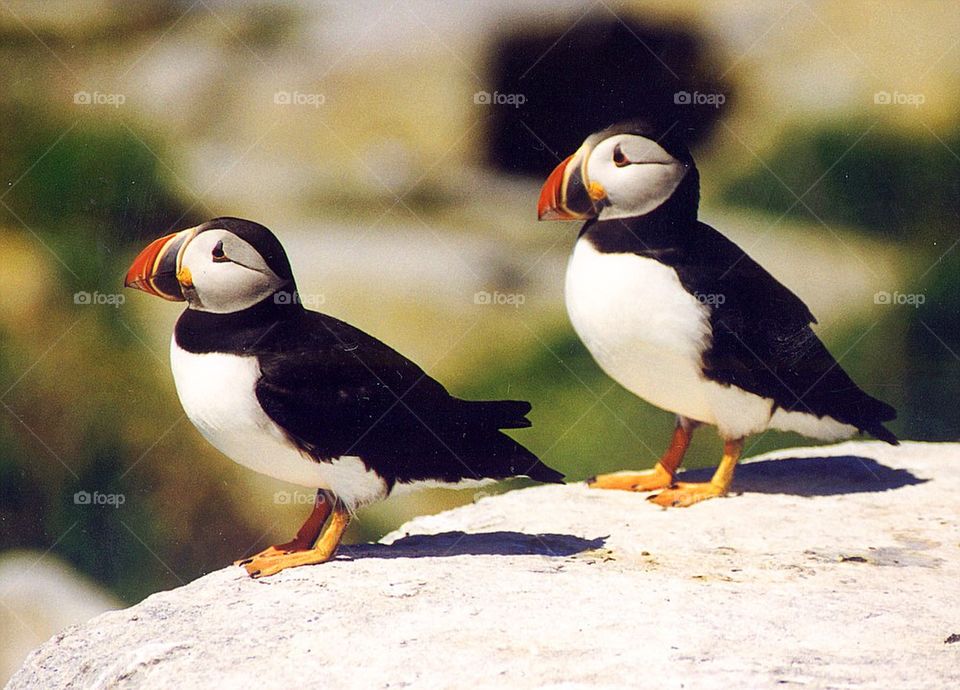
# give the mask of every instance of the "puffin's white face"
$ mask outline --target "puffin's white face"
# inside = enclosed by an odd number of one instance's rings
[[[184,245],[177,276],[190,308],[215,313],[230,313],[240,311],[254,305],[278,291],[285,282],[272,271],[258,251],[246,241],[224,229],[211,229],[199,233]]]
[[[654,210],[670,198],[686,174],[689,166],[672,156],[657,143],[642,136],[629,134],[618,134],[602,140],[587,153],[588,157],[583,168],[588,187],[592,187],[590,196],[602,196],[606,199],[598,215],[601,220],[644,215]]]

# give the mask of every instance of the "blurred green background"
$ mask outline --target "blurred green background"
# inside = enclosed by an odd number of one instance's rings
[[[832,1],[787,3],[703,2],[328,2],[303,6],[262,1],[149,3],[5,1],[0,10],[0,448],[0,627],[20,640],[0,663],[16,665],[23,652],[70,620],[50,613],[91,581],[100,595],[86,613],[180,584],[293,533],[309,508],[310,492],[241,470],[204,443],[180,411],[167,362],[168,337],[181,307],[120,288],[124,272],[136,252],[154,236],[220,215],[246,216],[270,226],[285,243],[307,304],[349,321],[406,353],[460,396],[530,399],[534,427],[515,436],[574,481],[602,471],[650,466],[671,435],[672,416],[640,401],[603,376],[571,331],[562,304],[563,270],[578,226],[536,223],[534,203],[544,176],[593,129],[652,107],[688,128],[704,181],[701,217],[726,233],[808,302],[820,320],[818,332],[864,389],[896,406],[901,417],[891,426],[903,439],[956,440],[960,426],[960,254],[957,225],[960,208],[960,17],[948,3]],[[348,540],[374,539],[413,516],[474,500],[473,492],[430,491],[364,509]],[[773,431],[748,441],[748,455],[809,441]],[[695,440],[689,466],[715,463],[720,444],[708,430]],[[25,597],[23,588],[50,575],[58,583],[49,597]],[[677,103],[680,92],[722,95],[722,105]],[[521,297],[510,304],[478,304],[481,291]]]

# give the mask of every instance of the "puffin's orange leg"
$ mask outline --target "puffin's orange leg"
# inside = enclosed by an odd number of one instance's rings
[[[304,551],[311,549],[318,538],[327,519],[332,511],[333,500],[327,492],[320,490],[317,494],[312,511],[295,536],[291,541],[281,544],[270,546],[257,554],[235,561],[233,565],[245,565],[256,559],[276,556],[293,552]]]
[[[344,532],[350,521],[350,514],[342,502],[334,499],[329,524],[314,546],[306,550],[295,551],[273,555],[256,556],[248,562],[244,566],[250,576],[256,578],[272,575],[288,568],[326,562],[333,557],[340,543]]]
[[[667,449],[651,471],[639,473],[624,472],[600,475],[588,481],[589,488],[626,490],[631,491],[649,491],[668,487],[672,485],[677,470],[681,463],[690,444],[695,426],[691,424],[678,423]]]
[[[656,495],[648,498],[653,502],[664,507],[686,507],[707,499],[725,495],[731,485],[735,468],[743,449],[743,439],[724,441],[724,454],[718,467],[711,481],[706,483],[693,483],[679,482]]]

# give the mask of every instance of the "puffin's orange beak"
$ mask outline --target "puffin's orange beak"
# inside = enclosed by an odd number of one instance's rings
[[[160,238],[152,242],[137,255],[126,275],[124,285],[170,301],[185,301],[178,275],[182,253],[187,244],[197,233],[196,228],[190,228]]]
[[[605,195],[602,188],[596,182],[587,187],[583,163],[589,156],[590,148],[585,146],[561,162],[551,173],[542,187],[538,203],[538,220],[575,220],[595,217],[598,212],[594,202],[601,200]]]
[[[563,160],[549,175],[541,190],[538,203],[538,220],[562,220],[575,218],[565,210],[563,200],[565,183],[564,179],[568,165],[575,154]]]

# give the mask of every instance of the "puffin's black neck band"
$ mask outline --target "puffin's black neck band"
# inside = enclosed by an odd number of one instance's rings
[[[265,347],[272,339],[272,334],[285,324],[300,318],[305,311],[295,288],[291,291],[279,292],[244,310],[226,314],[221,314],[190,309],[185,310],[176,324],[174,335],[177,345],[186,350],[196,353],[223,352],[238,354],[255,354],[259,347]]]
[[[592,220],[583,225],[579,237],[587,236],[593,246],[599,251],[607,253],[634,253],[642,255],[649,255],[658,251],[679,248],[696,239],[690,232],[691,225],[696,225],[699,196],[699,181],[696,169],[692,168],[671,197],[659,207],[649,213],[639,216],[606,220]]]

